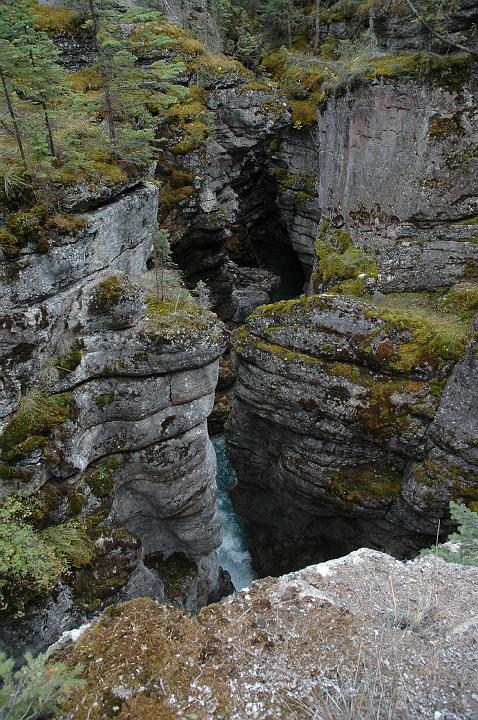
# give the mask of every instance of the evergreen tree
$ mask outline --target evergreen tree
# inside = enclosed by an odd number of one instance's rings
[[[113,157],[118,160],[123,160],[140,165],[147,163],[151,156],[150,143],[154,138],[154,121],[145,106],[150,95],[143,85],[149,74],[148,70],[141,68],[134,53],[135,45],[120,27],[123,23],[139,21],[150,21],[159,15],[144,8],[137,8],[129,14],[123,15],[115,8],[111,0],[88,0],[87,9],[93,30],[98,57],[98,64],[103,94],[103,102],[99,112],[105,117]],[[148,39],[152,42],[152,36]]]
[[[161,302],[164,301],[164,277],[166,265],[171,261],[172,253],[170,243],[170,233],[165,229],[161,229],[157,227],[153,234],[153,247],[155,270],[156,292],[156,299]]]
[[[321,0],[315,0],[314,19],[314,40],[313,47],[314,55],[319,55],[320,35],[320,20]]]
[[[259,11],[259,15],[263,24],[272,28],[279,42],[285,41],[290,50],[293,45],[293,34],[295,29],[302,18],[302,15],[293,0],[268,0]]]
[[[25,170],[27,166],[25,147],[13,108],[12,96],[7,87],[7,74],[17,97],[25,107],[24,120],[30,141],[30,150],[37,150],[40,155],[48,154],[54,157],[58,155],[55,145],[52,117],[52,108],[59,100],[64,91],[64,74],[56,61],[58,53],[53,43],[46,34],[35,29],[30,10],[30,3],[26,0],[6,0],[0,7],[0,37],[3,51],[2,59],[8,63],[7,73],[2,66],[2,85],[9,112],[17,138],[17,142]],[[39,107],[43,118],[42,123],[45,135],[45,144],[36,131],[34,119]]]
[[[200,306],[204,309],[210,309],[211,303],[210,291],[206,284],[201,280],[199,280],[194,289],[194,294]]]
[[[28,172],[28,167],[20,125],[14,105],[13,96],[13,81],[16,76],[16,71],[19,61],[19,54],[16,48],[9,42],[0,37],[0,82],[8,113],[12,124],[13,132],[19,152],[24,170]],[[5,121],[1,120],[1,124],[8,134],[12,133]]]

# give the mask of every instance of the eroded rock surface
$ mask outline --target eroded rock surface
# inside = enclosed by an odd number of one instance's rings
[[[42,594],[19,579],[7,579],[1,589],[8,605],[0,623],[1,647],[16,657],[45,648],[60,632],[118,599],[150,594],[196,612],[209,598],[221,595],[221,577],[215,551],[221,541],[215,506],[215,455],[207,433],[207,419],[212,409],[218,374],[218,359],[225,349],[224,331],[216,316],[195,304],[180,305],[146,296],[138,283],[152,251],[151,233],[157,216],[157,189],[151,184],[139,182],[126,190],[120,186],[105,205],[69,217],[78,231],[52,237],[48,246],[41,251],[31,242],[2,263],[3,342],[2,451],[0,493],[3,498],[18,492],[23,499],[8,522],[25,520],[33,525],[38,541],[53,532],[67,534],[73,566],[59,585]]]

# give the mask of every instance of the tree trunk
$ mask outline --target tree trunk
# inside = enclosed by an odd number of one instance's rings
[[[92,21],[96,48],[98,55],[100,76],[102,81],[106,112],[106,117],[113,156],[117,156],[117,141],[112,98],[111,94],[110,81],[108,74],[107,61],[99,40],[99,29],[98,16],[94,0],[88,0],[90,13]]]
[[[4,73],[2,68],[0,65],[0,78],[9,114],[11,118],[14,129],[16,139],[25,172],[28,171],[28,167],[25,154],[20,132],[15,113],[13,108]]]
[[[46,103],[43,98],[41,100],[41,105],[44,113],[45,123],[46,131],[47,129],[48,142],[50,153],[53,157],[57,158],[57,155],[53,138],[53,134],[49,115]],[[35,68],[35,63],[33,53],[31,50],[29,52],[31,64]]]
[[[320,7],[321,5],[320,0],[315,0],[315,14],[314,37],[314,44],[313,49],[314,55],[319,55],[320,35]]]
[[[292,47],[292,30],[293,8],[294,10],[293,2],[288,2],[288,6],[287,11],[288,11],[287,22],[287,38],[288,48],[291,49]]]

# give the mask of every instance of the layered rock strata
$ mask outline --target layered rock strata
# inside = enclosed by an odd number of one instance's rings
[[[157,188],[140,182],[96,209],[71,216],[79,229],[75,233],[53,236],[41,253],[32,241],[2,263],[3,343],[3,414],[1,492],[14,530],[26,521],[28,536],[47,543],[44,552],[53,554],[45,576],[21,580],[4,568],[2,591],[7,612],[0,621],[1,647],[17,657],[27,649],[42,650],[61,631],[115,600],[146,594],[195,610],[220,592],[220,574],[215,550],[220,543],[220,528],[215,512],[215,455],[207,433],[207,419],[213,406],[219,359],[225,348],[223,329],[215,316],[191,302],[174,303],[147,297],[136,281],[145,270],[152,248],[151,234],[157,215]],[[69,572],[52,588],[48,572],[55,578],[57,557],[68,560]],[[61,548],[66,537],[69,549]]]
[[[252,520],[251,548],[257,569],[265,574],[301,566],[311,560],[342,554],[355,547],[365,546],[385,549],[399,556],[407,556],[431,541],[452,497],[471,501],[477,498],[476,409],[471,386],[476,379],[476,358],[472,348],[452,373],[454,363],[464,351],[470,328],[467,324],[459,341],[448,335],[455,320],[449,316],[409,316],[407,309],[393,311],[354,299],[320,295],[301,300],[279,303],[257,310],[235,337],[238,378],[227,437],[229,453],[239,479],[234,498],[237,511]],[[456,423],[453,407],[466,406],[467,423]]]
[[[477,375],[472,321],[478,309],[478,250],[476,224],[478,206],[476,82],[470,62],[451,58],[448,68],[417,81],[407,78],[362,85],[329,99],[326,108],[318,112],[315,191],[320,223],[315,248],[311,239],[306,252],[314,256],[309,298],[259,309],[236,336],[238,383],[227,438],[232,461],[239,474],[235,498],[237,510],[252,521],[252,550],[260,573],[277,573],[340,554],[363,545],[386,550],[398,556],[409,556],[424,544],[429,544],[441,521],[441,532],[447,531],[447,506],[451,497],[473,504],[478,500],[477,407],[471,386]]]

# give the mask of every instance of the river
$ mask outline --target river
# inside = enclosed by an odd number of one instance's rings
[[[230,488],[234,485],[236,478],[235,473],[229,462],[225,449],[224,438],[220,436],[212,437],[212,442],[216,452],[217,462],[217,508],[223,527],[223,541],[218,551],[220,565],[229,572],[236,591],[248,587],[257,576],[253,570],[248,545],[248,523],[235,513],[229,493]]]

